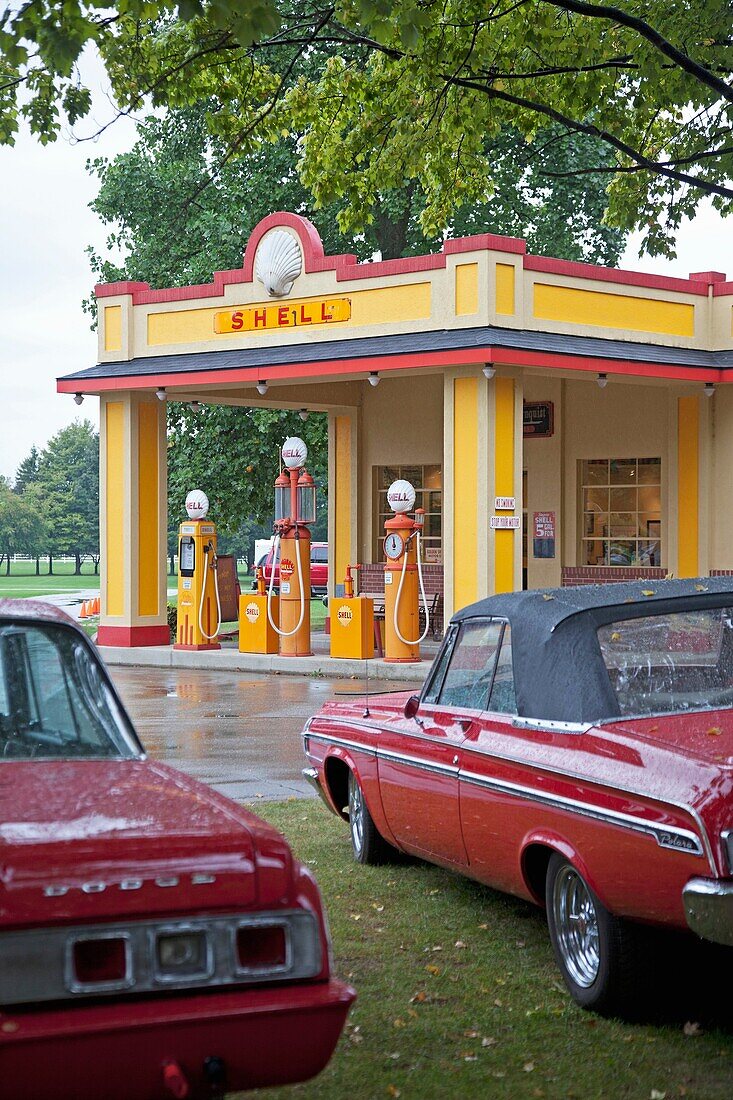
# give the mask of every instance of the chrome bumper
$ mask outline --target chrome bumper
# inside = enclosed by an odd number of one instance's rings
[[[302,775],[311,785],[316,791],[331,813],[335,813],[321,785],[317,769],[310,767],[302,768]]]
[[[700,937],[715,943],[733,946],[733,883],[703,878],[692,878],[683,889],[683,900],[687,925]]]

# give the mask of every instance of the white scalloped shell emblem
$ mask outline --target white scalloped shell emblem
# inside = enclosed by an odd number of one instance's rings
[[[270,296],[284,296],[289,293],[296,278],[302,273],[302,257],[299,245],[293,236],[283,230],[275,230],[266,236],[257,253],[255,269],[256,276],[263,285]]]

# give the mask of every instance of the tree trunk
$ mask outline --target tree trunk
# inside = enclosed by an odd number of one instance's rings
[[[94,575],[97,576],[99,572],[99,564],[100,560],[98,557],[94,558],[93,557],[94,569]]]
[[[7,558],[6,569],[6,575],[10,576],[11,556],[8,552]]]
[[[51,553],[49,551],[49,566],[48,575],[50,576],[54,575],[53,572],[53,558]]]
[[[175,576],[175,554],[169,554],[169,576]]]
[[[40,575],[40,558],[36,556],[35,563],[35,575],[38,576]]]
[[[380,202],[376,207],[373,226],[375,235],[383,260],[401,258],[406,252],[408,241],[408,234],[412,200],[415,184],[411,183],[399,193],[404,197],[403,209],[399,211],[392,209],[388,211],[384,209]],[[391,206],[396,204],[393,196]]]
[[[77,551],[75,554],[75,571],[74,575],[76,576],[81,575],[81,556]]]

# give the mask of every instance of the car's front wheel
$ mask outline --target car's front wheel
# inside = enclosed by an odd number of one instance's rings
[[[355,859],[362,864],[378,865],[389,861],[395,850],[384,839],[377,830],[368,808],[360,785],[354,773],[349,771],[348,790],[348,812],[352,846]]]
[[[639,930],[631,924],[616,917],[607,910],[575,867],[560,854],[556,853],[550,858],[546,882],[547,921],[554,954],[566,985],[574,999],[580,1006],[604,1014],[622,1013],[639,993],[639,976],[642,965],[642,945]]]

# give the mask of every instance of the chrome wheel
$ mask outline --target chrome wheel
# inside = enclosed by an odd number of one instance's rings
[[[362,853],[364,845],[364,803],[362,791],[354,775],[350,772],[348,793],[349,821],[353,847],[357,857]]]
[[[577,985],[583,988],[591,987],[598,976],[600,967],[599,934],[598,916],[593,898],[583,879],[571,866],[566,864],[555,877],[552,893],[552,904],[557,946],[568,974]]]

